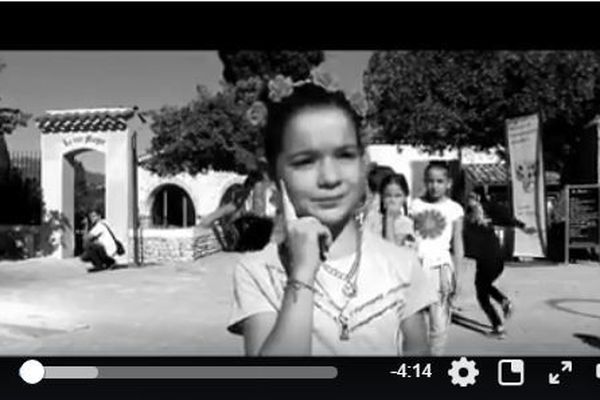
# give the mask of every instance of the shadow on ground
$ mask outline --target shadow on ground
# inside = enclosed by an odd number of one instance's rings
[[[88,267],[87,272],[90,273],[106,272],[110,271],[122,269],[129,268],[129,265],[127,264],[116,264],[109,268],[96,269],[94,268],[89,268]]]
[[[600,299],[589,299],[567,298],[561,299],[551,299],[546,302],[547,304],[556,309],[568,313],[583,316],[591,318],[600,319],[600,313],[598,314],[587,312],[580,311],[574,308],[572,304],[576,305],[582,303],[586,304],[593,303],[600,305]]]
[[[490,325],[486,324],[457,313],[452,313],[452,322],[455,324],[464,328],[487,336],[491,327]]]
[[[584,343],[592,347],[600,349],[600,337],[592,335],[580,333],[577,333],[573,336],[579,339]]]

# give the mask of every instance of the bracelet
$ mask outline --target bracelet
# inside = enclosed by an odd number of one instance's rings
[[[306,289],[310,290],[311,292],[316,293],[316,289],[312,286],[306,283],[299,280],[294,279],[290,279],[287,281],[286,290],[288,287],[295,290]]]

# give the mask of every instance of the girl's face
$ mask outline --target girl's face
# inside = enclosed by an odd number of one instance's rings
[[[402,211],[406,200],[406,196],[404,192],[398,184],[394,183],[389,183],[385,188],[383,192],[383,202],[385,210],[389,210]]]
[[[446,196],[449,191],[451,187],[451,182],[448,176],[447,171],[441,168],[431,168],[426,172],[425,179],[425,185],[428,196],[432,199],[437,200],[442,198]]]
[[[356,131],[351,121],[343,111],[333,107],[302,110],[289,121],[283,134],[281,151],[277,159],[276,169],[277,179],[283,179],[298,216],[314,216],[327,226],[335,227],[346,222],[355,210],[365,192],[366,184],[366,167],[361,150],[358,145]]]

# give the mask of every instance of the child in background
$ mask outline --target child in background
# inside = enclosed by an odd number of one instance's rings
[[[382,181],[386,177],[395,173],[390,167],[389,167],[372,164],[369,170],[367,181],[368,184],[367,203],[365,207],[364,228],[381,236],[383,232],[383,220],[381,210],[381,202],[380,189]]]
[[[456,291],[457,273],[464,254],[462,233],[464,212],[462,206],[450,199],[448,195],[452,183],[448,167],[445,163],[433,162],[427,166],[424,175],[426,191],[424,196],[413,201],[411,207],[411,215],[414,221],[417,241],[417,250],[424,269],[431,283],[438,293],[438,302],[429,307],[429,328],[431,349],[432,355],[439,355],[443,353],[451,317],[450,304]]]
[[[504,320],[508,319],[514,310],[513,304],[506,295],[499,290],[494,284],[504,270],[504,255],[498,238],[495,233],[494,226],[511,226],[521,229],[527,234],[535,234],[536,228],[528,227],[522,222],[513,217],[509,211],[487,199],[485,191],[477,190],[470,193],[468,197],[466,221],[464,235],[468,251],[466,256],[476,260],[475,284],[478,302],[488,318],[492,326],[490,335],[499,339],[504,339],[506,333],[503,321],[489,299],[494,299],[502,308]]]
[[[382,234],[384,238],[400,246],[410,246],[415,243],[414,225],[413,220],[407,216],[407,200],[409,193],[408,183],[402,174],[393,174],[385,177],[381,183],[380,192],[381,199],[380,210],[383,219],[382,228]]]

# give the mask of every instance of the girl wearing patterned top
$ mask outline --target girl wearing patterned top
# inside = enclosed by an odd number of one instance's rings
[[[361,356],[413,354],[427,354],[429,349],[425,321],[422,310],[435,301],[435,294],[428,286],[415,253],[408,249],[398,247],[359,226],[355,213],[364,198],[366,186],[366,167],[360,131],[361,118],[343,92],[327,86],[314,73],[311,80],[294,83],[280,76],[270,83],[265,132],[265,152],[271,175],[278,184],[282,204],[285,236],[281,244],[272,243],[260,251],[242,255],[234,273],[234,303],[228,330],[243,335],[246,354],[252,356]]]
[[[438,301],[429,307],[429,329],[432,355],[443,355],[451,318],[450,302],[456,293],[457,272],[459,271],[464,254],[462,233],[464,212],[462,206],[449,198],[448,194],[452,183],[447,165],[439,162],[431,162],[427,167],[424,175],[426,192],[423,197],[415,199],[411,205],[411,215],[415,222],[415,227],[418,253],[430,283],[435,289],[438,294]]]

